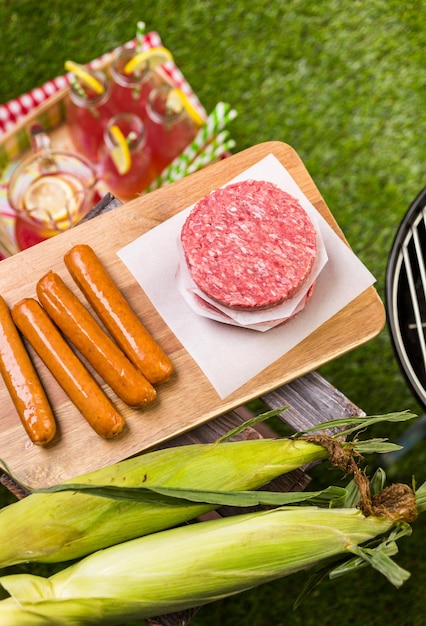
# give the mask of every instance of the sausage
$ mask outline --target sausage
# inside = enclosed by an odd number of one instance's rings
[[[107,439],[117,436],[123,429],[125,423],[124,419],[90,373],[71,348],[37,300],[33,298],[24,298],[12,307],[11,312],[14,322],[29,342],[55,378],[85,419],[98,435]]]
[[[134,407],[142,407],[154,401],[156,397],[156,391],[143,375],[130,361],[71,290],[67,286],[59,275],[52,271],[48,271],[37,283],[36,287],[38,299],[50,317],[68,339],[87,360],[97,372],[118,396],[128,405]]]
[[[171,377],[174,368],[169,358],[140,321],[91,247],[85,244],[74,245],[65,255],[64,259],[66,266],[72,277],[109,332],[130,360],[144,375],[151,384],[158,384],[166,381]]]
[[[4,299],[0,295],[0,372],[24,428],[31,441],[37,445],[46,445],[52,441],[56,433],[56,424],[54,414],[41,382],[20,334],[14,323],[9,309]]]

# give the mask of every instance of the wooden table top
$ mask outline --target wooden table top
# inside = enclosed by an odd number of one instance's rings
[[[116,251],[168,218],[195,202],[210,191],[224,184],[268,154],[273,153],[287,169],[303,192],[340,238],[344,236],[300,158],[291,146],[278,142],[267,142],[243,151],[172,184],[137,199],[1,262],[0,267],[1,293],[10,306],[23,297],[34,296],[37,279],[50,269],[58,272],[72,289],[76,290],[63,263],[63,255],[73,244],[86,243],[93,247],[141,319],[174,362],[176,371],[173,379],[158,389],[158,400],[144,411],[127,408],[106,389],[126,417],[127,429],[118,439],[107,441],[99,438],[89,427],[38,358],[32,355],[55,411],[59,427],[57,439],[45,448],[36,447],[29,442],[6,390],[0,385],[0,457],[21,481],[33,487],[51,484],[121,460],[170,439],[307,373],[372,339],[380,332],[385,322],[384,307],[375,289],[371,287],[291,350],[231,395],[222,400],[203,373],[162,319],[138,284],[117,255]]]

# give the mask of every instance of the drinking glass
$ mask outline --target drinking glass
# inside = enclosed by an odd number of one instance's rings
[[[117,112],[127,112],[137,114],[144,122],[146,115],[146,103],[150,92],[156,86],[157,82],[155,75],[151,70],[147,60],[145,66],[129,74],[125,73],[124,69],[126,65],[137,53],[135,48],[123,48],[116,54],[110,67],[111,81],[111,100]]]
[[[107,185],[109,190],[121,200],[126,201],[132,199],[148,187],[153,178],[153,174],[151,166],[151,155],[146,140],[144,125],[140,117],[131,113],[119,113],[108,122],[104,135],[104,144],[101,150],[98,172],[103,181]],[[110,154],[116,145],[111,132],[112,126],[117,126],[128,140],[131,162],[129,170],[125,174],[120,174]]]
[[[103,143],[103,134],[108,120],[116,113],[111,98],[111,91],[109,82],[105,73],[100,71],[88,70],[91,75],[103,86],[103,92],[99,94],[79,81],[70,85],[69,95],[66,102],[66,113],[67,123],[72,141],[77,151],[96,163],[99,157],[99,149]]]
[[[196,135],[198,130],[194,122],[183,106],[176,108],[171,107],[169,96],[173,88],[168,85],[164,84],[157,87],[150,92],[147,103],[147,115],[145,123],[147,135],[147,140],[151,150],[154,169],[158,174],[168,165],[189,145]]]

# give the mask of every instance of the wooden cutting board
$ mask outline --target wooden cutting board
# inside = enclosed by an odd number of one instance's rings
[[[173,360],[176,372],[172,380],[158,388],[158,400],[145,410],[130,409],[118,400],[107,387],[103,387],[127,418],[126,431],[117,439],[105,441],[94,433],[38,358],[31,352],[57,417],[58,435],[49,446],[42,448],[32,445],[24,431],[4,385],[0,383],[0,457],[18,479],[32,487],[45,486],[113,463],[145,450],[188,430],[308,372],[372,339],[383,328],[385,321],[384,307],[374,287],[368,289],[289,352],[224,400],[220,398],[208,380],[164,322],[115,252],[147,231],[193,203],[212,190],[225,184],[241,172],[271,153],[285,166],[303,192],[343,241],[344,236],[298,155],[289,145],[278,142],[266,142],[243,151],[173,184],[128,203],[75,228],[5,260],[0,263],[0,291],[10,307],[22,297],[35,296],[35,283],[50,268],[59,273],[67,284],[80,296],[63,263],[63,255],[73,244],[86,243],[93,247],[146,326]]]

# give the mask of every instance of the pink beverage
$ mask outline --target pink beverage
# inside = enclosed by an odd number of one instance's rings
[[[64,151],[52,149],[45,152],[37,152],[25,160],[16,168],[9,182],[7,193],[9,205],[15,210],[15,238],[19,249],[23,250],[60,233],[76,225],[94,204],[95,198],[96,171],[90,162],[78,155]]]
[[[101,156],[99,164],[99,175],[111,192],[123,201],[129,201],[145,190],[153,179],[150,152],[147,145],[144,126],[140,117],[130,113],[120,113],[109,121],[104,134],[104,145],[100,152]],[[122,133],[127,139],[130,152],[131,161],[129,170],[125,174],[120,174],[111,156],[112,151],[116,145],[111,130],[112,126],[118,126]]]
[[[173,88],[167,85],[162,85],[151,91],[147,104],[147,115],[146,122],[147,140],[151,150],[153,165],[157,174],[164,170],[191,142],[195,137],[198,130],[194,122],[183,106],[170,106],[170,100],[169,96]]]
[[[127,112],[137,114],[144,122],[146,117],[146,105],[149,94],[156,85],[157,81],[147,62],[144,67],[129,74],[125,73],[124,69],[126,65],[137,53],[135,48],[124,48],[118,52],[113,61],[110,68],[111,80],[111,100],[117,112]]]
[[[29,187],[23,200],[23,211],[17,213],[15,224],[15,234],[16,242],[20,250],[28,248],[67,229],[76,223],[79,218],[83,217],[85,211],[83,206],[85,199],[85,193],[83,185],[79,180],[71,176],[63,174],[47,174],[38,179]],[[59,205],[55,204],[60,200],[64,200],[63,209],[59,210]],[[87,211],[92,204],[87,205]]]
[[[104,88],[103,93],[99,94],[79,81],[76,85],[70,85],[69,97],[67,99],[66,112],[68,128],[74,145],[77,151],[87,157],[93,162],[97,162],[99,157],[99,149],[103,143],[103,135],[107,122],[116,112],[113,107],[110,96],[110,87],[107,78],[103,72],[90,70],[89,72]]]

